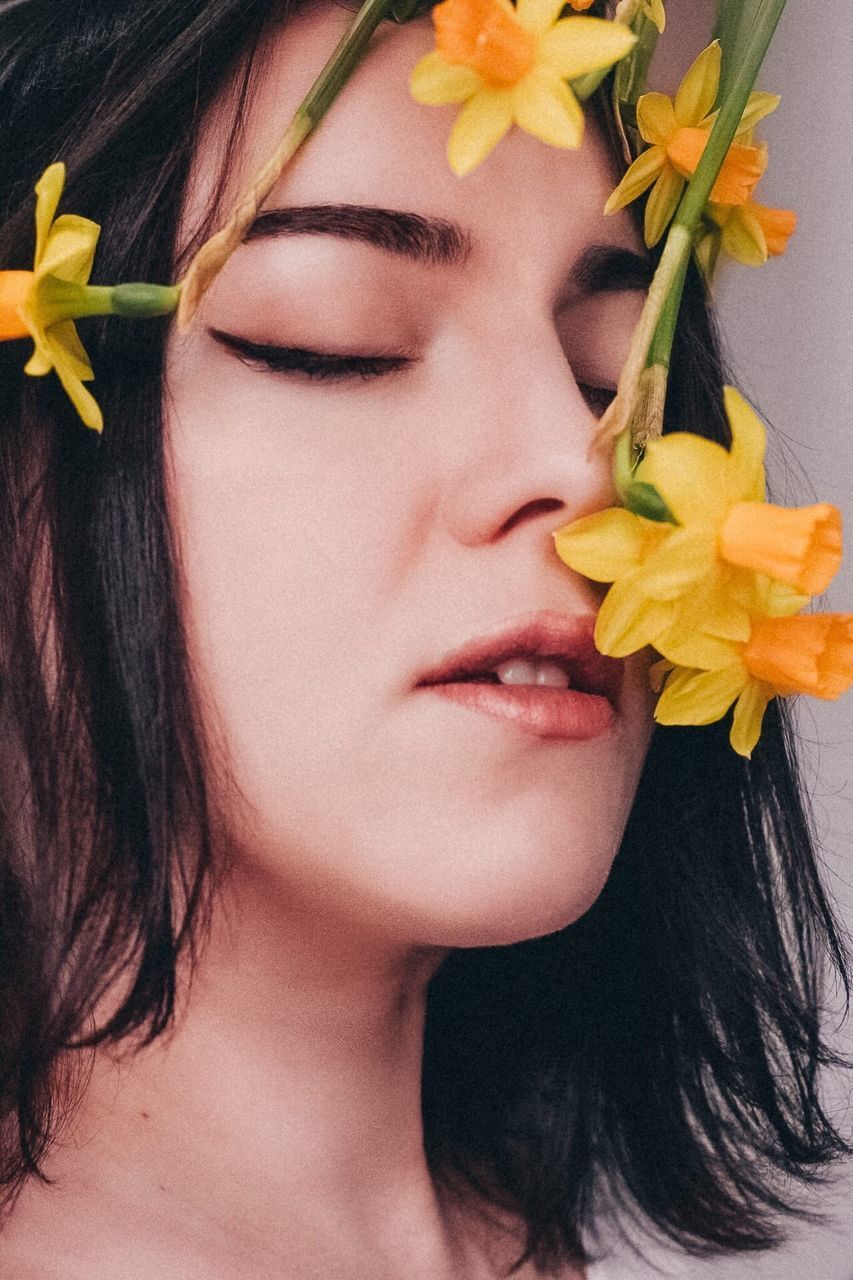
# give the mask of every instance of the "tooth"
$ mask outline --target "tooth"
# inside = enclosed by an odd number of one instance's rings
[[[495,668],[495,673],[502,684],[511,685],[535,685],[537,681],[537,674],[538,664],[524,659],[512,659]]]
[[[495,674],[501,683],[508,685],[532,685],[569,688],[569,677],[558,663],[547,660],[537,661],[518,658],[510,660],[495,668]]]
[[[569,688],[569,679],[567,673],[555,662],[545,661],[537,664],[536,679],[536,684],[560,688]]]

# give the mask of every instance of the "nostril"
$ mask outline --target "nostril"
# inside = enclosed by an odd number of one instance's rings
[[[555,498],[542,498],[529,501],[517,509],[501,527],[500,534],[507,533],[517,525],[527,520],[532,519],[544,514],[549,514],[564,509],[564,502]]]

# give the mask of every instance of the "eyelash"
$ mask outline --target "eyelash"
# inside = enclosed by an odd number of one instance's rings
[[[318,382],[343,381],[357,377],[365,381],[401,371],[415,362],[410,356],[363,356],[321,353],[304,348],[255,343],[218,330],[211,330],[212,336],[249,367],[279,374],[300,374],[309,381]],[[597,416],[601,416],[615,396],[615,389],[578,382],[578,387],[589,409]]]

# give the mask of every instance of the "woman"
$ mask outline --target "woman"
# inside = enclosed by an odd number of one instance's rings
[[[444,165],[446,120],[407,97],[408,72],[430,43],[427,20],[384,32],[183,331],[99,322],[85,331],[107,427],[100,441],[80,425],[54,385],[20,378],[20,347],[3,347],[3,836],[4,1178],[11,1210],[0,1237],[0,1274],[24,1277],[405,1277],[583,1276],[596,1221],[652,1225],[689,1249],[741,1250],[773,1244],[786,1203],[778,1173],[809,1182],[844,1145],[820,1107],[816,1069],[829,1059],[818,1021],[820,961],[842,964],[777,705],[750,764],[731,753],[722,727],[652,732],[646,658],[601,660],[590,641],[597,595],[553,557],[552,530],[609,500],[609,464],[587,448],[619,373],[650,269],[630,215],[600,216],[617,174],[602,115],[579,152],[553,153],[519,132],[462,184]],[[2,263],[27,260],[34,178],[59,156],[70,172],[65,205],[103,224],[97,271],[106,279],[173,279],[273,144],[350,18],[336,5],[281,8],[260,0],[57,6],[32,0],[5,17],[2,113],[9,122]],[[722,438],[719,370],[699,285],[693,279],[677,348],[669,419]]]

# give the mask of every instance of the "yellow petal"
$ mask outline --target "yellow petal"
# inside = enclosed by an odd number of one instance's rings
[[[636,42],[636,36],[622,23],[591,17],[573,16],[559,21],[539,38],[537,52],[537,63],[554,68],[564,79],[572,79],[603,67],[609,67],[626,55]]]
[[[522,129],[550,145],[565,148],[576,148],[581,145],[584,128],[584,113],[572,90],[557,75],[538,70],[527,76],[512,89],[514,120]]]
[[[672,604],[645,598],[639,588],[638,575],[641,569],[620,578],[609,590],[598,612],[595,628],[595,644],[599,651],[614,657],[624,657],[655,643],[658,636],[665,632],[671,623],[674,609]]]
[[[452,170],[458,176],[463,176],[480,164],[511,127],[513,116],[512,93],[507,89],[486,89],[477,92],[462,109],[451,132],[448,144],[448,159]]]
[[[413,98],[419,103],[427,105],[443,105],[465,101],[483,86],[482,78],[468,66],[450,65],[436,52],[432,51],[419,60],[411,73],[410,90]]]
[[[759,122],[775,111],[781,100],[780,96],[761,91],[754,91],[750,95],[735,137],[738,141],[751,138],[752,131]]]
[[[93,380],[94,374],[88,355],[79,338],[73,321],[64,321],[51,327],[45,338],[54,356],[55,364],[57,349],[61,352],[64,366],[71,375],[84,381]]]
[[[647,545],[641,518],[623,508],[610,508],[579,519],[563,527],[554,534],[555,546],[558,555],[571,569],[594,581],[610,582],[640,565]]]
[[[604,209],[606,215],[612,214],[639,197],[659,176],[667,158],[663,147],[653,146],[644,151],[631,165],[608,199]]]
[[[741,647],[735,642],[706,633],[690,630],[684,633],[682,629],[676,626],[657,639],[656,648],[668,660],[678,666],[710,671],[719,670],[729,667],[738,659]]]
[[[665,165],[647,200],[644,217],[644,237],[647,247],[651,248],[659,241],[676,212],[686,182],[670,165]]]
[[[677,123],[681,126],[689,126],[698,125],[713,108],[718,91],[721,66],[721,46],[715,39],[695,60],[683,78],[676,95],[674,109]]]
[[[641,95],[637,103],[637,122],[640,133],[646,142],[665,146],[669,138],[677,127],[672,100],[663,93],[652,92]]]
[[[61,197],[65,182],[65,165],[59,162],[49,166],[40,177],[35,187],[37,198],[35,214],[36,238],[36,246],[34,264],[38,267],[47,242],[49,231]]]
[[[519,22],[527,31],[536,36],[542,35],[555,24],[564,6],[565,0],[518,0],[516,7],[516,15]]]
[[[86,426],[100,432],[103,426],[102,414],[94,398],[84,386],[76,371],[75,364],[64,348],[57,344],[52,350],[55,370],[66,393]]]
[[[651,483],[658,489],[679,524],[686,525],[694,522],[706,526],[714,523],[724,515],[728,505],[729,454],[721,445],[687,432],[676,432],[649,442],[644,457],[637,470],[635,478],[639,481]]]
[[[670,675],[655,708],[654,716],[657,723],[673,725],[705,725],[719,720],[748,683],[749,677],[742,664],[736,663],[726,669],[710,671],[696,671],[692,669],[678,668]]]
[[[753,592],[741,593],[737,588],[742,585],[741,578],[748,578],[751,585],[756,575],[746,575],[741,571],[718,564],[716,573],[703,588],[690,593],[680,603],[673,629],[677,628],[680,636],[687,638],[696,633],[707,633],[719,639],[744,643],[750,636],[750,612],[755,602]]]
[[[725,386],[724,391],[724,404],[732,436],[732,442],[729,458],[730,482],[740,501],[760,501],[764,499],[766,486],[764,464],[766,436],[761,420],[741,394],[733,386]]]
[[[37,281],[50,274],[62,280],[85,285],[90,277],[95,252],[100,232],[100,226],[89,219],[72,215],[64,215],[55,221],[50,231],[36,274]]]
[[[767,242],[762,228],[758,219],[748,205],[733,208],[722,229],[722,247],[729,256],[745,265],[754,266],[762,265],[768,258]]]
[[[30,376],[44,376],[52,370],[53,366],[52,356],[45,345],[43,335],[34,336],[35,347],[32,355],[24,367],[24,372]]]
[[[772,688],[760,681],[750,681],[736,702],[730,734],[730,744],[738,754],[750,758],[759,737],[767,704],[774,695]]]
[[[646,559],[639,571],[642,592],[647,596],[660,600],[674,600],[699,584],[715,569],[716,540],[712,529],[675,529],[666,537],[659,548]]]

